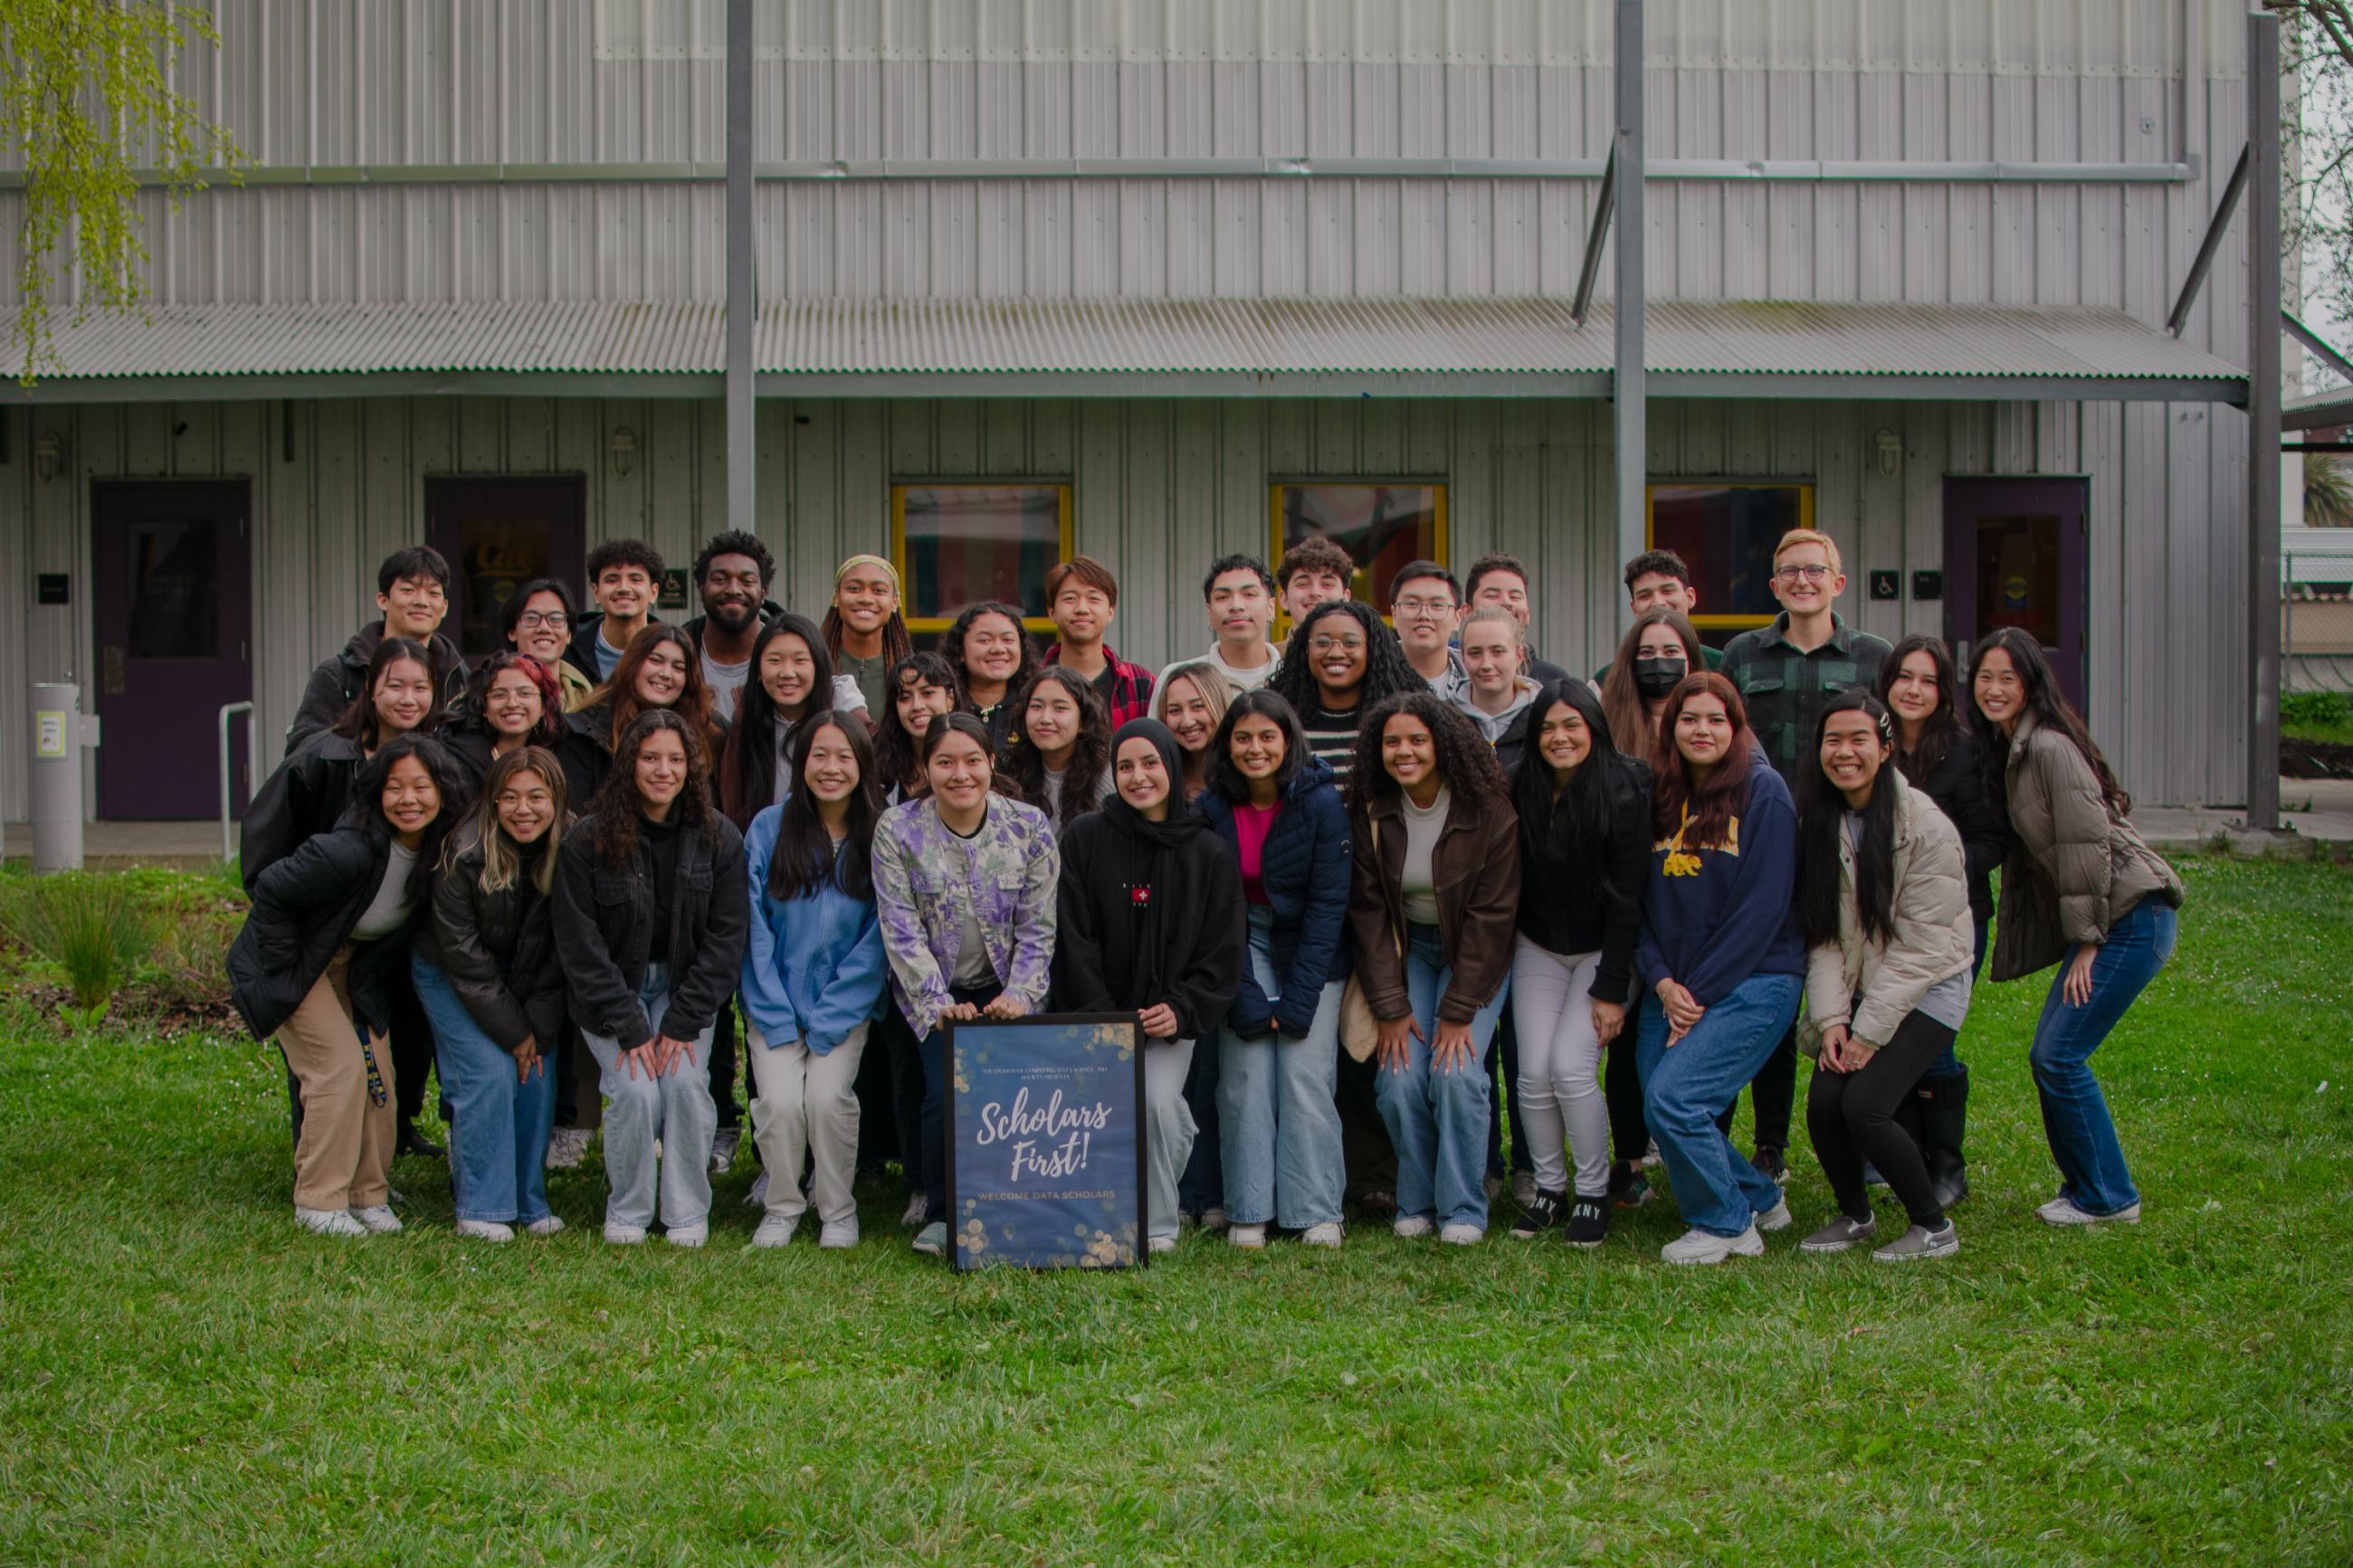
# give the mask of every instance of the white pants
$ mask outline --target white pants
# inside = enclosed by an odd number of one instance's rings
[[[1609,1131],[1606,1101],[1599,1081],[1600,1047],[1591,1018],[1591,987],[1601,954],[1557,955],[1524,936],[1515,937],[1511,995],[1519,1057],[1515,1093],[1529,1142],[1536,1184],[1545,1193],[1567,1191],[1567,1153],[1574,1152],[1577,1195],[1606,1198],[1609,1175]],[[1630,1037],[1617,1048],[1630,1048]]]
[[[856,1217],[853,1186],[860,1124],[860,1105],[853,1088],[871,1025],[863,1021],[828,1053],[816,1053],[798,1039],[771,1046],[756,1028],[746,1026],[747,1051],[756,1092],[751,1110],[756,1144],[767,1178],[766,1214],[795,1220],[814,1204],[820,1223],[833,1223]],[[814,1155],[809,1193],[800,1186],[804,1161]]]
[[[1194,1040],[1180,1039],[1171,1042],[1147,1041],[1144,1047],[1145,1090],[1145,1126],[1149,1237],[1176,1237],[1178,1233],[1178,1184],[1195,1142],[1198,1128],[1183,1093],[1195,1046]]]

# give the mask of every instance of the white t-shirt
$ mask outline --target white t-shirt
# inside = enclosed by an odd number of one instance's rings
[[[389,936],[402,928],[414,906],[409,894],[410,879],[417,854],[395,841],[390,847],[390,855],[384,877],[351,932],[352,941],[369,941]]]
[[[1266,644],[1266,662],[1254,668],[1241,669],[1229,664],[1221,657],[1219,648],[1214,645],[1207,653],[1176,660],[1163,669],[1155,683],[1155,693],[1164,687],[1171,672],[1185,665],[1205,663],[1217,669],[1237,693],[1257,689],[1271,679],[1280,666],[1281,655],[1271,644]]]
[[[1445,829],[1451,806],[1451,790],[1442,786],[1430,808],[1418,807],[1409,795],[1399,794],[1407,834],[1406,850],[1400,874],[1400,898],[1405,919],[1411,924],[1435,926],[1440,921],[1433,873],[1433,849]]]

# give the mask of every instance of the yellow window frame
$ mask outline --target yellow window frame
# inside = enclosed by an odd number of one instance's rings
[[[1713,478],[1678,476],[1647,480],[1645,493],[1645,548],[1655,547],[1655,492],[1662,488],[1709,488],[1727,489],[1798,490],[1799,500],[1799,528],[1810,530],[1815,527],[1815,483],[1784,479],[1727,479]],[[1702,613],[1690,617],[1695,629],[1724,628],[1742,630],[1772,625],[1775,615]]]
[[[1059,539],[1057,563],[1069,560],[1073,553],[1072,487],[1071,482],[1002,476],[984,478],[923,478],[892,482],[891,508],[891,558],[902,584],[902,612],[910,633],[943,633],[954,625],[954,617],[905,616],[905,585],[913,581],[907,558],[905,513],[907,490],[918,488],[1011,488],[1056,490],[1058,502]],[[1024,616],[1022,625],[1029,632],[1051,634],[1055,628],[1050,617]]]
[[[1366,488],[1390,487],[1428,489],[1434,492],[1432,559],[1451,569],[1448,511],[1448,482],[1435,479],[1385,476],[1335,476],[1279,480],[1270,483],[1269,542],[1268,564],[1271,571],[1278,569],[1285,549],[1283,523],[1285,492],[1293,489],[1336,487]],[[1291,628],[1289,615],[1282,608],[1278,587],[1275,623],[1270,634],[1279,642],[1286,638]],[[1372,605],[1387,625],[1392,620],[1377,603]]]

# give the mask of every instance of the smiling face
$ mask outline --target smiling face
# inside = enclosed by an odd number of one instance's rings
[[[1052,763],[1067,758],[1080,738],[1081,707],[1069,689],[1059,679],[1039,681],[1030,694],[1022,716],[1022,731],[1027,741]]]
[[[992,768],[987,750],[976,739],[960,731],[951,731],[934,749],[924,764],[932,795],[944,810],[968,814],[985,805],[992,780]]]
[[[952,711],[955,697],[952,689],[923,680],[918,674],[909,673],[902,677],[892,697],[893,711],[902,728],[919,742],[934,716]]]
[[[1155,745],[1143,737],[1132,737],[1121,744],[1114,763],[1115,784],[1121,797],[1145,817],[1155,819],[1165,816],[1172,786],[1165,762]]]
[[[1733,736],[1733,727],[1724,700],[1713,692],[1700,691],[1688,698],[1675,717],[1674,739],[1677,749],[1689,766],[1701,773],[1715,767],[1728,756]]]
[[[411,848],[438,815],[442,802],[429,770],[414,756],[399,758],[389,769],[381,800],[381,812],[396,837]]]
[[[1825,613],[1846,586],[1845,575],[1835,568],[1824,545],[1809,541],[1788,545],[1776,554],[1771,587],[1775,596],[1793,619]]]
[[[1979,658],[1972,684],[1973,695],[1979,710],[1989,721],[2007,728],[2014,725],[2025,708],[2027,690],[2008,651],[1998,647],[1986,649]]]
[[[761,650],[758,677],[764,690],[786,718],[797,719],[810,697],[815,677],[815,662],[810,649],[800,635],[782,631],[769,639]]]
[[[1287,740],[1283,728],[1271,718],[1253,713],[1240,716],[1229,735],[1230,757],[1236,768],[1244,779],[1255,782],[1273,779],[1282,767],[1287,752]]]
[[[643,565],[617,563],[607,566],[591,586],[591,597],[601,611],[619,621],[633,621],[646,615],[653,600],[652,576]]]
[[[1304,645],[1312,674],[1325,699],[1346,696],[1360,688],[1367,667],[1367,641],[1364,627],[1351,616],[1337,613],[1320,617],[1309,631]]]
[[[1215,735],[1216,721],[1206,699],[1202,697],[1196,682],[1190,677],[1179,676],[1169,680],[1163,689],[1161,719],[1187,753],[1198,753],[1207,749]]]
[[[1391,609],[1398,637],[1409,656],[1433,659],[1442,656],[1456,621],[1457,601],[1445,578],[1416,577],[1398,587]]]
[[[511,773],[493,804],[500,827],[517,843],[527,846],[537,842],[551,828],[554,817],[553,791],[549,781],[534,771],[525,769]]]
[[[1577,768],[1591,754],[1592,732],[1580,713],[1567,703],[1556,700],[1547,710],[1538,728],[1536,738],[1537,752],[1554,771],[1556,784],[1565,784]]]
[[[798,776],[800,786],[807,789],[815,799],[823,804],[836,804],[849,799],[861,782],[858,758],[845,731],[837,724],[829,722],[819,727],[812,736],[806,762]]]
[[[756,560],[740,553],[723,553],[713,557],[706,565],[698,587],[704,613],[712,622],[731,635],[739,634],[755,624],[766,589]]]
[[[1491,570],[1482,576],[1478,587],[1472,592],[1470,609],[1491,605],[1509,610],[1524,627],[1529,624],[1531,613],[1525,579],[1517,574],[1507,570]]]
[[[1383,725],[1381,739],[1382,767],[1400,787],[1409,793],[1432,781],[1435,773],[1435,741],[1428,726],[1420,718],[1402,711],[1388,718]]]
[[[426,722],[436,704],[431,673],[424,663],[405,657],[387,663],[379,673],[372,696],[381,738],[385,740],[416,730]]]
[[[440,583],[430,575],[396,579],[388,591],[378,594],[376,602],[385,622],[385,636],[405,637],[420,641],[427,640],[439,626],[447,613],[448,604],[446,593]]]
[[[964,646],[964,661],[968,679],[988,683],[1003,683],[1010,680],[1019,670],[1022,630],[1003,614],[992,612],[980,615],[967,626]]]
[[[654,646],[638,669],[634,684],[635,696],[647,707],[667,708],[675,703],[686,688],[687,669],[685,651],[678,643],[666,641]]]
[[[1917,724],[1934,716],[1939,703],[1936,662],[1926,649],[1915,649],[1905,656],[1890,682],[1887,696],[1888,705],[1898,719],[1909,724]]]
[[[1673,609],[1688,617],[1693,612],[1697,595],[1690,585],[1669,573],[1652,572],[1639,575],[1628,590],[1632,615],[1639,616],[1654,607],[1662,606]]]
[[[510,668],[499,671],[483,698],[483,714],[493,733],[503,738],[517,738],[528,735],[540,723],[544,715],[543,698],[536,683],[521,669]]]
[[[1295,570],[1283,588],[1282,595],[1282,607],[1294,624],[1301,622],[1317,605],[1346,599],[1349,595],[1347,582],[1335,573],[1327,571]]]
[[[861,565],[851,568],[837,584],[832,601],[847,628],[861,636],[878,634],[898,607],[897,594],[889,575],[875,566]]]
[[[1875,718],[1861,710],[1845,710],[1829,715],[1824,721],[1820,747],[1820,763],[1829,781],[1858,808],[1868,801],[1874,780],[1890,755]]]
[[[1221,642],[1237,647],[1262,640],[1272,620],[1273,605],[1257,571],[1244,568],[1223,572],[1212,581],[1207,601],[1207,616],[1212,634]]]
[[[1082,580],[1073,574],[1064,578],[1049,610],[1061,642],[1085,647],[1103,641],[1114,614],[1110,596],[1103,588]]]
[[[570,620],[561,597],[554,592],[543,590],[531,595],[519,614],[512,640],[517,651],[530,655],[554,668],[562,656],[570,636]]]
[[[1474,697],[1497,709],[1509,700],[1518,678],[1521,649],[1515,621],[1508,626],[1492,619],[1466,622],[1459,647]]]
[[[665,809],[677,798],[686,781],[688,770],[684,738],[675,731],[666,728],[652,731],[639,745],[634,762],[635,779],[642,802],[649,808]]]

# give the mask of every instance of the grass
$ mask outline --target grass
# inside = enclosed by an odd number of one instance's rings
[[[864,1193],[868,1243],[850,1255],[744,1254],[745,1170],[725,1178],[711,1249],[614,1251],[592,1238],[603,1186],[594,1169],[555,1182],[565,1237],[494,1250],[453,1237],[445,1176],[413,1160],[396,1172],[419,1218],[403,1237],[339,1245],[291,1226],[280,1065],[269,1048],[220,1037],[66,1039],[23,1005],[0,1013],[0,1562],[941,1562],[2343,1563],[2353,1549],[2353,1228],[2352,873],[2338,866],[2194,861],[2178,957],[2099,1059],[2149,1212],[2137,1228],[2051,1233],[2029,1211],[2054,1187],[2023,1062],[2040,984],[1987,988],[1962,1043],[1976,1073],[1971,1182],[1957,1258],[1897,1271],[1858,1257],[1802,1260],[1785,1235],[1760,1263],[1672,1273],[1653,1255],[1677,1229],[1667,1205],[1641,1211],[1596,1256],[1508,1241],[1449,1252],[1359,1229],[1337,1256],[1284,1245],[1252,1258],[1197,1239],[1146,1273],[956,1279],[905,1252],[892,1190]],[[1801,1226],[1825,1213],[1820,1172],[1800,1156],[1790,1196]]]

